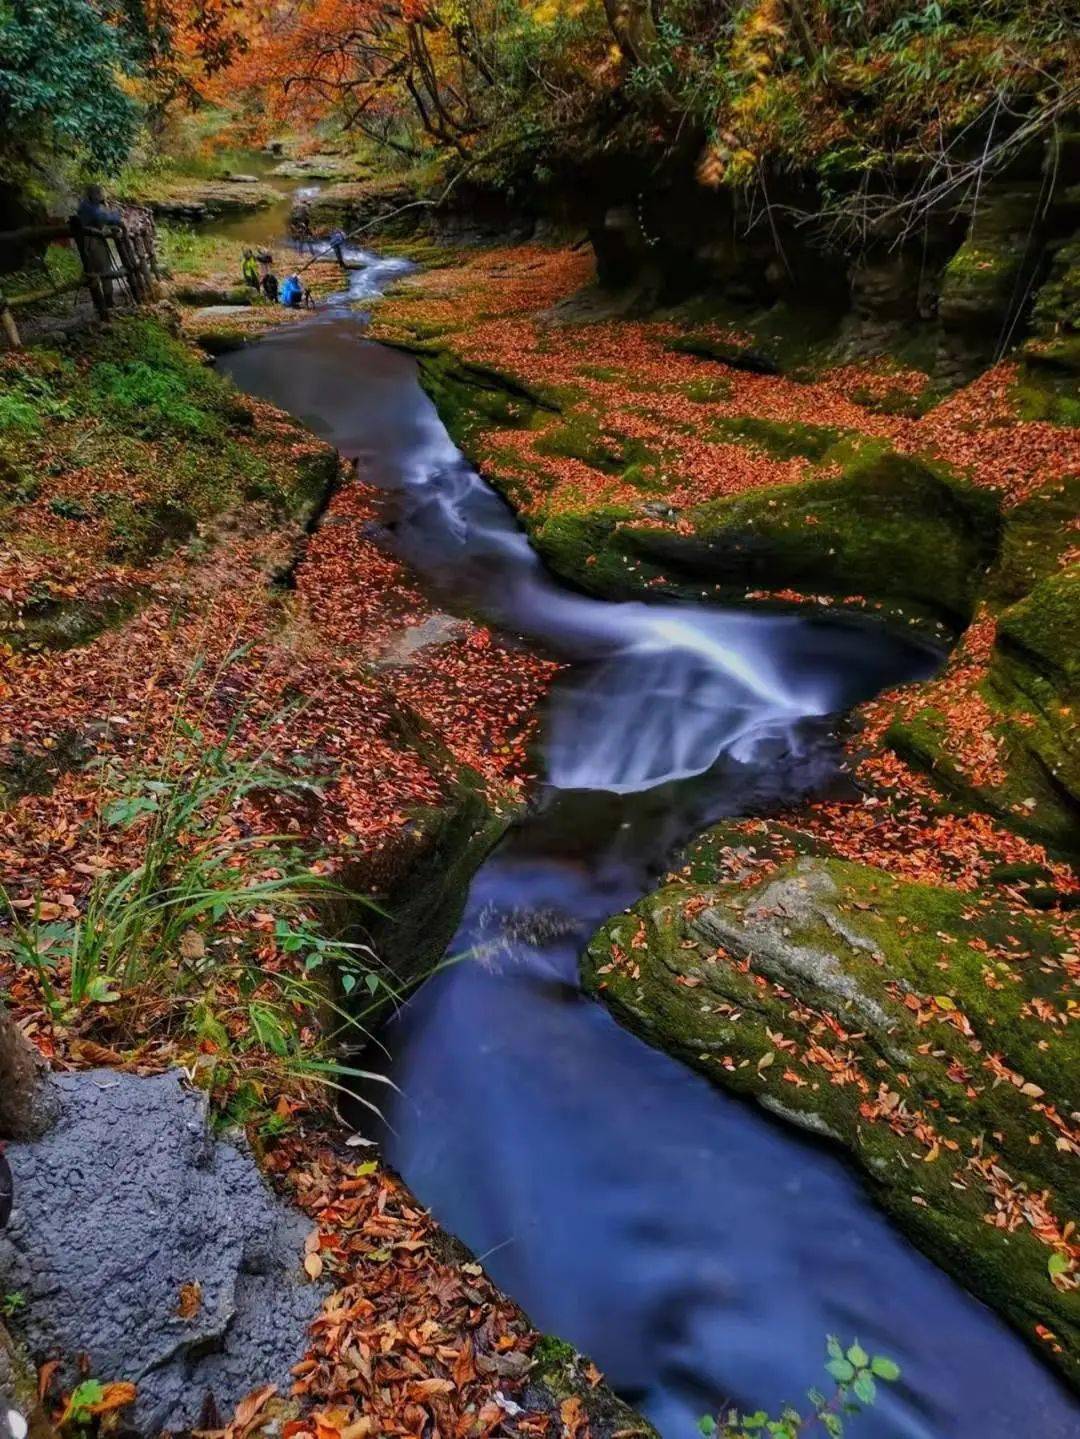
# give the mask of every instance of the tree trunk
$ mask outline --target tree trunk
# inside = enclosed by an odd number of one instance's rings
[[[59,1102],[44,1062],[35,1048],[24,1035],[9,1012],[0,1007],[0,1139],[25,1140],[37,1138],[51,1127],[58,1114]]]
[[[657,33],[650,0],[604,0],[604,5],[610,27],[622,49],[634,63],[641,65],[648,64],[655,50],[657,39]]]

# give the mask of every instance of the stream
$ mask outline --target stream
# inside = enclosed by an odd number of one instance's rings
[[[290,410],[335,445],[387,494],[387,540],[443,603],[535,640],[569,662],[544,708],[540,752],[545,773],[531,814],[511,832],[474,877],[450,964],[421,988],[384,1035],[398,1092],[381,1098],[385,1155],[444,1226],[462,1239],[540,1328],[574,1342],[669,1439],[692,1439],[698,1417],[724,1402],[775,1407],[822,1383],[826,1333],[896,1358],[904,1375],[851,1430],[874,1439],[1063,1439],[1080,1434],[1080,1408],[1019,1337],[893,1230],[837,1155],[719,1089],[626,1031],[578,989],[578,955],[594,929],[657,882],[677,845],[720,816],[768,811],[841,785],[836,718],[884,686],[930,674],[941,657],[883,626],[683,604],[606,602],[576,594],[545,571],[506,505],[458,453],[419,383],[412,358],[366,339],[357,301],[377,294],[409,265],[354,249],[349,291],[311,316],[219,361],[238,386]]]

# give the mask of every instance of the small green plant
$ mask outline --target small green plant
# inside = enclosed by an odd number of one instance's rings
[[[95,1379],[85,1379],[75,1388],[69,1398],[61,1423],[84,1427],[92,1421],[94,1407],[104,1402],[105,1390],[101,1382]]]
[[[286,1115],[275,1110],[268,1114],[259,1127],[259,1132],[262,1138],[269,1140],[278,1139],[290,1132],[292,1125],[291,1119]]]
[[[12,1317],[26,1307],[26,1298],[22,1291],[15,1290],[4,1293],[0,1300],[0,1313],[6,1318]]]
[[[55,515],[61,518],[77,521],[82,521],[90,518],[90,513],[82,503],[69,497],[62,496],[52,499],[49,503],[49,509]]]
[[[66,419],[71,417],[71,408],[67,401],[60,398],[54,385],[48,377],[28,370],[17,370],[13,373],[5,373],[3,391],[0,395],[0,433],[6,431],[36,434],[43,430],[42,419]]]
[[[339,934],[333,913],[371,905],[312,868],[311,859],[288,835],[266,833],[239,818],[250,801],[263,811],[279,797],[319,788],[317,779],[278,771],[258,747],[258,736],[239,739],[245,712],[238,712],[227,732],[214,741],[181,714],[179,705],[160,758],[153,768],[125,772],[112,760],[101,765],[100,825],[103,854],[114,856],[94,879],[76,919],[55,914],[56,906],[0,898],[11,922],[0,936],[0,948],[34,973],[45,1003],[58,1024],[94,1023],[127,1042],[153,1031],[194,1039],[214,1060],[223,1079],[241,1072],[279,1078],[286,1071],[337,1088],[345,1077],[382,1078],[350,1067],[333,1057],[331,1046],[338,1037],[366,1038],[365,1019],[386,1003],[400,999],[394,979],[368,946]],[[279,724],[280,711],[265,723]]]
[[[840,1439],[845,1430],[845,1422],[876,1402],[878,1381],[893,1382],[901,1376],[899,1366],[887,1356],[868,1354],[856,1340],[845,1350],[834,1335],[827,1338],[827,1371],[836,1385],[830,1397],[815,1387],[807,1391],[808,1409],[802,1412],[789,1404],[774,1418],[762,1410],[746,1414],[732,1409],[716,1418],[708,1414],[699,1421],[699,1430],[708,1439],[716,1435],[723,1439],[758,1439],[765,1434],[777,1439],[797,1439],[801,1436],[819,1432],[833,1439]]]
[[[104,400],[141,435],[148,437],[177,433],[187,437],[210,437],[221,433],[220,420],[196,403],[184,376],[174,372],[158,370],[142,360],[132,360],[122,364],[107,363],[99,366],[94,375],[94,385]]]
[[[20,431],[28,433],[36,433],[40,431],[41,425],[38,413],[34,405],[21,395],[13,394],[0,394],[0,433],[7,431]]]

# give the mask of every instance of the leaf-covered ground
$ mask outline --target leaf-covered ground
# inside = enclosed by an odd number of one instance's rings
[[[217,850],[237,847],[237,883],[272,884],[281,874],[282,837],[307,869],[376,894],[401,878],[427,845],[431,819],[461,806],[463,792],[492,820],[514,812],[529,778],[526,751],[534,710],[555,666],[475,624],[441,617],[398,562],[377,544],[378,496],[308,432],[270,406],[242,399],[205,370],[201,357],[156,320],[117,319],[110,331],[4,360],[8,402],[0,430],[4,490],[0,521],[4,629],[0,660],[0,868],[6,900],[0,943],[29,926],[41,968],[0,951],[5,997],[27,1035],[60,1068],[113,1064],[143,1072],[184,1064],[233,1120],[245,1122],[268,1167],[319,1221],[321,1239],[305,1263],[333,1284],[294,1395],[256,1396],[234,1420],[238,1434],[277,1414],[293,1434],[415,1433],[431,1422],[456,1435],[560,1432],[558,1409],[515,1408],[537,1338],[528,1324],[442,1236],[398,1184],[341,1142],[327,1091],[293,1058],[333,1054],[335,1014],[294,1000],[282,981],[304,982],[295,913],[283,931],[271,907],[230,909],[184,933],[162,981],[69,1005],[71,968],[54,935],[84,918],[92,892],[141,861],[142,825],[109,822],[117,776],[154,776],[138,795],[195,782],[200,755],[216,745],[285,779],[272,793],[237,792],[212,840]],[[330,490],[329,506],[309,540],[302,527]],[[265,1016],[281,1012],[295,1027],[288,1044]],[[152,522],[166,504],[171,525]]]
[[[745,336],[664,320],[588,319],[589,306],[571,298],[592,275],[588,259],[568,250],[481,251],[410,282],[380,313],[380,332],[416,345],[445,418],[515,505],[551,564],[602,593],[665,592],[889,612],[944,634],[968,626],[941,678],[865,705],[848,735],[853,796],[729,826],[670,878],[691,923],[713,891],[764,880],[808,852],[965,899],[975,944],[986,912],[1053,934],[1054,990],[1009,1019],[1037,1055],[1044,1025],[1058,1048],[1071,1042],[1076,953],[1070,925],[1077,884],[1061,848],[1075,757],[1071,623],[1076,543],[1077,438],[1031,401],[1028,371],[1008,364],[932,407],[926,376],[886,364],[835,367],[809,380],[747,371]],[[426,851],[437,818],[460,810],[464,792],[497,824],[526,793],[531,718],[555,666],[476,624],[442,617],[378,541],[379,496],[286,416],[216,385],[193,350],[163,330],[123,320],[109,336],[5,361],[9,404],[0,416],[0,599],[5,627],[0,689],[0,861],[14,914],[60,924],[79,919],[100,876],[122,871],[140,832],[102,822],[112,777],[167,763],[177,722],[296,781],[236,803],[220,839],[243,845],[252,882],[276,881],[284,830],[309,868],[380,893]],[[580,1437],[588,1420],[572,1395],[557,1409],[511,1413],[536,1336],[451,1248],[396,1181],[340,1145],[319,1089],[279,1055],[252,1013],[276,979],[298,972],[301,958],[270,913],[258,910],[207,924],[177,957],[177,973],[209,954],[215,979],[202,996],[158,994],[64,1010],[46,1002],[37,971],[5,962],[8,996],[25,1030],[58,1065],[190,1066],[232,1117],[246,1122],[272,1172],[320,1221],[307,1267],[334,1282],[294,1396],[257,1396],[235,1423],[238,1435],[279,1414],[292,1434],[416,1433],[423,1417],[462,1436],[506,1429]],[[1032,1192],[987,1141],[963,1182],[995,1229],[1029,1231],[1054,1259],[1050,1294],[1072,1297],[1077,1256],[1058,1196]],[[752,504],[737,523],[770,538],[768,582],[688,570],[677,542],[730,532],[729,503]],[[795,1057],[759,1071],[794,1093],[857,1071],[858,1059],[816,1074],[814,1053],[850,1043],[810,1007],[801,1033],[773,1025]],[[895,1106],[853,1079],[859,1118],[931,1153],[930,1165],[961,1164],[914,1092]],[[1076,1163],[1072,1112],[1022,1089],[1034,1071],[1003,1050],[998,1075],[1058,1163]],[[974,1008],[948,988],[905,978],[896,996],[915,1024],[962,1025]],[[1023,959],[1006,936],[984,934],[989,999]],[[758,1075],[764,1044],[711,1068],[720,1082]],[[326,1052],[321,1017],[295,1005],[296,1046]],[[879,569],[883,545],[908,588],[854,583]],[[211,246],[194,266],[201,284],[230,278]],[[880,531],[850,521],[871,490],[880,500]],[[255,306],[227,328],[248,332],[282,316]],[[308,541],[301,525],[331,483],[330,506]],[[908,514],[914,492],[940,508],[930,527]],[[1044,1323],[1038,1334],[1051,1349],[1069,1342]],[[932,591],[949,585],[948,608],[935,612]],[[955,1058],[974,1076],[988,1054]]]

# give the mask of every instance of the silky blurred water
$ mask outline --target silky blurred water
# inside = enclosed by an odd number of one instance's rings
[[[1013,1332],[896,1233],[838,1157],[724,1093],[625,1031],[578,990],[578,954],[595,928],[651,887],[679,843],[719,816],[770,811],[839,783],[835,717],[886,685],[930,673],[938,657],[882,627],[675,604],[607,603],[572,592],[545,572],[506,507],[453,447],[407,356],[369,342],[355,313],[336,305],[221,362],[239,385],[302,416],[388,493],[387,539],[446,603],[536,640],[571,662],[546,706],[541,747],[546,774],[534,814],[512,832],[475,877],[452,953],[464,956],[425,985],[386,1032],[398,1092],[379,1096],[387,1118],[383,1148],[424,1203],[480,1256],[490,1274],[545,1329],[574,1341],[672,1439],[693,1436],[697,1417],[725,1401],[774,1406],[820,1381],[827,1332],[893,1355],[904,1377],[852,1431],[879,1439],[1060,1439],[1080,1433],[1077,1405]],[[357,251],[352,297],[375,294],[405,266]]]

